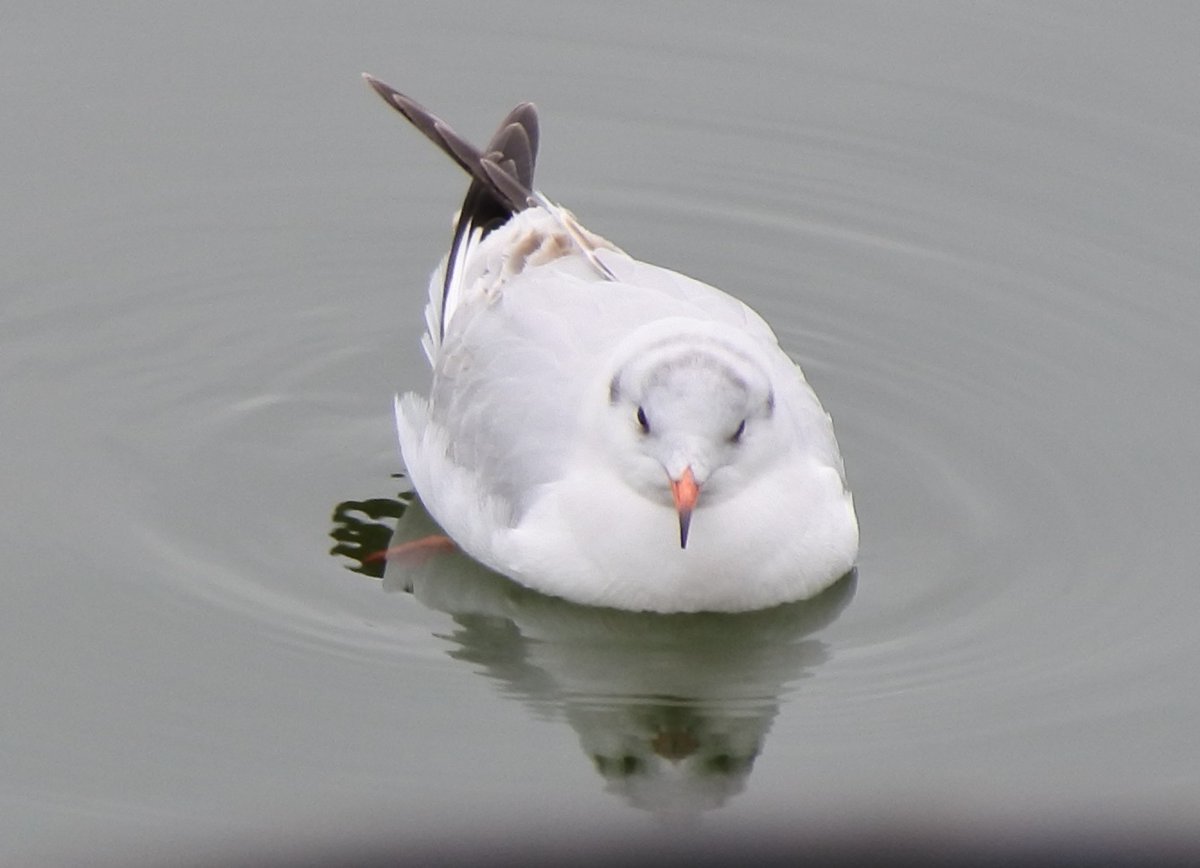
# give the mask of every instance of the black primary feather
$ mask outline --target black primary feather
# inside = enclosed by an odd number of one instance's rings
[[[441,319],[444,325],[446,297],[454,279],[455,253],[476,228],[481,230],[481,237],[504,223],[515,213],[529,207],[533,194],[533,182],[539,138],[539,131],[536,107],[530,102],[520,103],[503,120],[484,151],[480,151],[456,133],[446,123],[415,101],[386,84],[364,73],[363,77],[381,97],[473,177],[463,202],[455,229],[443,290]]]

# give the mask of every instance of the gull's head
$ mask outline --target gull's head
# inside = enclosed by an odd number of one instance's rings
[[[775,410],[773,392],[764,366],[748,351],[712,334],[678,333],[644,343],[618,364],[608,386],[607,437],[620,473],[631,487],[648,499],[672,506],[678,515],[680,546],[687,547],[693,513],[698,507],[736,491],[771,459]]]

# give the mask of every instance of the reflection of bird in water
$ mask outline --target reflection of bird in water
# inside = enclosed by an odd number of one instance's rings
[[[737,712],[719,702],[707,705],[684,699],[602,706],[568,705],[566,715],[600,774],[607,780],[607,791],[621,795],[633,805],[661,815],[686,815],[720,806],[743,789],[777,710],[777,700],[766,698]]]
[[[384,555],[394,531],[394,524],[383,523],[382,519],[398,520],[411,500],[411,494],[401,494],[397,499],[387,498],[375,498],[362,501],[346,501],[336,505],[332,518],[334,526],[329,535],[336,541],[329,554],[345,557],[356,563],[348,569],[382,579],[385,565]]]
[[[477,150],[413,100],[368,76],[376,91],[473,177],[458,218],[451,250],[431,282],[423,343],[434,372],[428,399],[411,393],[397,400],[396,418],[402,455],[416,489],[449,536],[479,561],[533,588],[581,603],[660,612],[750,610],[813,596],[851,569],[858,550],[858,527],[830,419],[797,366],[759,315],[731,295],[678,273],[634,259],[583,227],[532,187],[538,139],[537,111],[527,102],[510,113],[484,151]]]
[[[719,806],[743,789],[779,707],[781,694],[826,658],[825,646],[808,635],[832,621],[854,594],[854,575],[811,600],[749,613],[653,614],[580,606],[524,588],[456,552],[388,560],[382,577],[385,590],[410,592],[430,608],[450,614],[457,625],[445,638],[452,643],[451,657],[470,662],[507,696],[518,699],[541,719],[565,719],[577,733],[583,750],[606,783],[606,789],[640,808],[665,816],[688,816]],[[350,568],[368,572],[375,562],[372,553],[438,534],[440,530],[416,498],[407,505],[395,502],[402,515],[389,541],[363,521],[348,502],[335,510],[337,555],[352,551],[358,563]]]

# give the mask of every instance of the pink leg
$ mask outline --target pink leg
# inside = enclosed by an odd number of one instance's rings
[[[399,560],[418,565],[436,554],[454,551],[456,547],[455,543],[447,536],[440,534],[435,534],[413,540],[372,553],[364,558],[364,562],[370,562],[382,560]]]

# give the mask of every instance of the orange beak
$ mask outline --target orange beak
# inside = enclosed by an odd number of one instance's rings
[[[679,479],[669,481],[675,505],[679,516],[681,548],[686,548],[689,528],[692,514],[699,495],[699,487],[695,480],[693,472],[690,466],[685,468]]]

